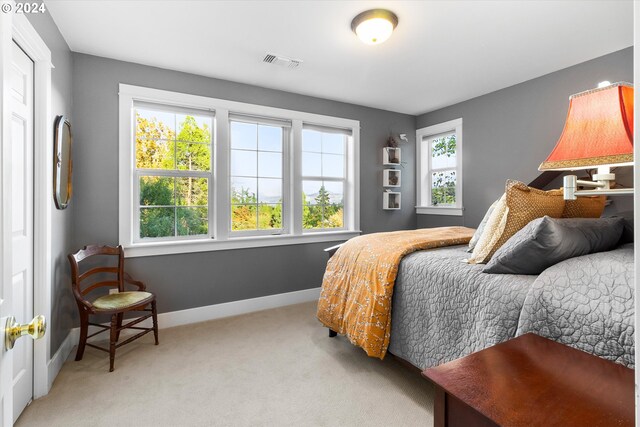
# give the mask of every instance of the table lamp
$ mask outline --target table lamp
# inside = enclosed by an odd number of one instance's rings
[[[634,188],[612,189],[611,184],[615,179],[615,174],[611,173],[611,167],[633,166],[633,125],[634,93],[633,86],[628,83],[615,83],[576,94],[571,96],[567,117],[563,132],[550,155],[539,167],[539,171],[554,170],[559,171],[589,169],[597,168],[598,172],[593,175],[593,181],[580,180],[574,175],[564,176],[564,199],[573,200],[580,196],[633,194]],[[594,188],[589,190],[577,190],[578,186]]]

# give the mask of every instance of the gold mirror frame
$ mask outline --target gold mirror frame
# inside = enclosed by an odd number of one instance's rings
[[[67,207],[72,195],[72,159],[71,152],[72,140],[71,125],[68,119],[63,116],[57,116],[54,127],[54,175],[53,179],[54,189],[54,199],[56,207],[61,210]]]

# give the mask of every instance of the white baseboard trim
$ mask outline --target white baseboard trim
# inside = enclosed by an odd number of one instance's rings
[[[47,364],[48,384],[47,390],[50,390],[54,381],[61,369],[64,363],[72,352],[78,341],[79,335],[79,328],[75,328],[70,330],[67,336],[62,343],[59,348]],[[33,396],[37,398],[42,396]]]
[[[162,313],[158,314],[158,327],[162,329],[212,320],[291,305],[318,300],[321,287],[304,290],[224,303],[171,312]],[[79,337],[79,328],[73,328],[65,341],[71,339],[71,347],[77,345]],[[94,342],[108,340],[108,332],[89,339],[88,342]],[[125,338],[138,332],[131,330],[124,330],[120,337]],[[151,327],[151,319],[147,319],[137,326]],[[89,334],[95,332],[99,328],[90,327]],[[62,345],[56,355],[63,349]],[[69,355],[67,351],[65,358]],[[51,370],[49,376],[51,377]]]
[[[320,287],[309,289],[255,298],[236,301],[177,311],[164,313],[158,315],[158,322],[159,328],[167,328],[233,316],[290,305],[318,300],[320,293]]]

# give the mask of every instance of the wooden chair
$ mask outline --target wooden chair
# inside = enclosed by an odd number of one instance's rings
[[[81,325],[81,332],[75,360],[78,361],[82,359],[86,345],[110,353],[110,372],[114,370],[115,352],[117,348],[133,341],[152,331],[155,337],[155,345],[159,344],[158,337],[156,302],[155,295],[146,291],[145,285],[141,282],[132,279],[124,270],[124,252],[121,246],[114,247],[90,245],[68,256],[71,267],[73,292],[79,309]],[[108,349],[87,343],[87,339],[108,330],[110,331],[110,344]],[[85,298],[88,294],[97,289],[102,287],[117,288],[118,292],[100,296],[92,300]],[[111,315],[110,326],[89,322],[89,315]],[[124,314],[133,311],[151,312],[122,325]],[[118,344],[120,332],[125,329],[133,329],[142,331]],[[153,317],[153,327],[149,328],[135,326],[149,317]],[[107,266],[95,261],[117,259],[117,265]],[[89,325],[102,329],[88,336],[88,329]],[[82,273],[80,266],[81,262],[92,265]],[[132,285],[138,289],[134,291],[125,291],[125,285]],[[90,261],[87,259],[97,257]]]

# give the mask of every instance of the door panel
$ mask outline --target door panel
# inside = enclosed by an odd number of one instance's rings
[[[11,207],[12,215],[12,287],[14,315],[19,322],[29,322],[33,316],[33,104],[33,75],[34,65],[30,58],[14,43],[13,50],[11,77],[12,127],[11,143],[12,159]],[[15,421],[31,400],[33,393],[33,341],[24,339],[17,341],[13,350],[13,417]]]

